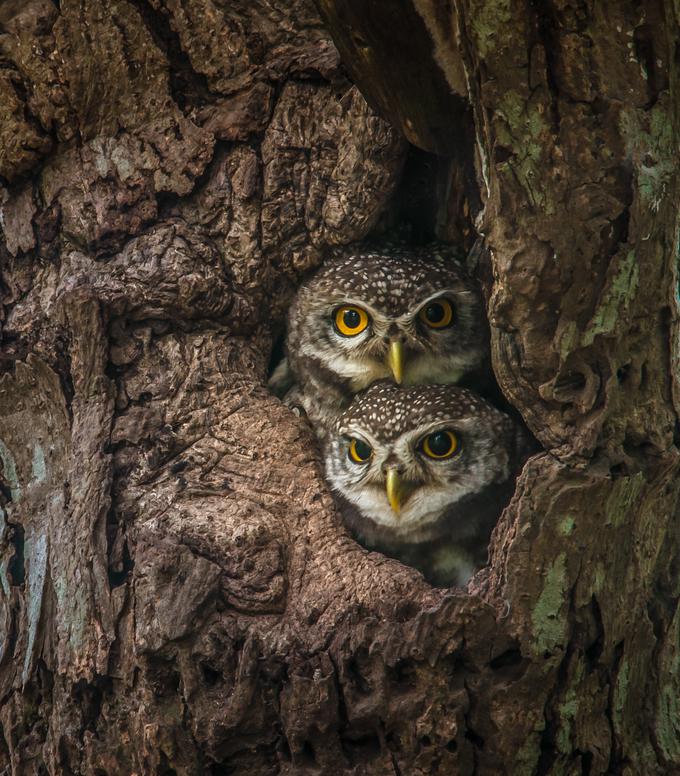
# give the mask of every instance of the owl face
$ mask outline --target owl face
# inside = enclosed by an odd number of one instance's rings
[[[453,383],[482,361],[486,347],[481,301],[478,290],[461,266],[442,251],[415,250],[406,252],[393,252],[388,255],[368,254],[342,259],[327,265],[306,285],[301,288],[289,318],[288,355],[291,367],[303,389],[310,380],[316,393],[327,382],[349,397],[377,380],[388,378],[407,386],[423,383]]]
[[[325,443],[326,476],[333,488],[355,507],[363,519],[383,528],[397,541],[420,541],[437,535],[437,527],[449,520],[474,522],[476,515],[467,513],[464,504],[473,502],[494,486],[507,481],[511,474],[514,445],[514,427],[509,418],[469,391],[457,387],[429,385],[402,389],[391,383],[378,383],[356,398],[339,419]]]

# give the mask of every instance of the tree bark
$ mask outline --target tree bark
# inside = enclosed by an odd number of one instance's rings
[[[398,4],[318,0],[325,27],[311,3],[201,0],[9,0],[0,7],[0,175],[2,179],[0,427],[0,768],[15,774],[540,774],[668,774],[680,769],[680,689],[678,383],[678,13],[672,2],[588,4],[405,0]],[[501,388],[544,448],[526,464],[492,539],[490,564],[463,590],[432,589],[414,570],[357,546],[338,521],[309,429],[264,388],[270,355],[296,285],[330,247],[389,231],[403,221],[428,235],[468,242],[483,237],[479,272],[487,290],[494,370]]]

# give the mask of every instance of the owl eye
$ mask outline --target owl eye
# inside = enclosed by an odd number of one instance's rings
[[[438,460],[448,459],[454,456],[460,449],[459,441],[455,433],[449,430],[440,430],[432,433],[425,437],[421,444],[422,450],[427,457]]]
[[[349,305],[345,305],[336,309],[333,314],[333,319],[335,328],[342,336],[351,337],[358,335],[367,328],[369,321],[369,317],[366,311],[357,306]]]
[[[350,440],[349,453],[349,459],[356,463],[365,463],[373,456],[373,450],[371,446],[365,442],[359,439],[354,438]]]
[[[453,308],[450,302],[446,298],[441,298],[430,301],[419,310],[419,319],[430,328],[439,329],[445,328],[451,324],[453,319]]]

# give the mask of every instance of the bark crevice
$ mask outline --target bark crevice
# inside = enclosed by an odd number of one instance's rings
[[[674,711],[678,687],[678,478],[677,114],[675,10],[665,2],[600,7],[456,2],[448,14],[426,0],[405,4],[402,15],[352,0],[320,3],[327,30],[310,3],[124,2],[28,2],[3,5],[0,140],[1,211],[0,424],[0,767],[23,773],[404,773],[666,773],[680,762]],[[399,229],[418,242],[436,237],[472,248],[488,303],[497,384],[545,449],[527,462],[491,540],[491,562],[464,591],[432,589],[413,569],[364,550],[347,536],[323,482],[311,432],[263,388],[273,345],[296,285],[334,248]],[[408,147],[348,81],[343,66],[374,105],[415,143],[447,158]]]

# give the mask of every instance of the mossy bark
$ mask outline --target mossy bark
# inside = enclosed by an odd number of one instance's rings
[[[17,774],[577,774],[665,774],[680,769],[679,512],[678,406],[678,106],[676,57],[678,19],[672,3],[455,3],[447,11],[427,0],[391,4],[318,0],[325,27],[312,4],[155,0],[11,0],[0,7],[0,174],[2,178],[0,352],[0,767]],[[431,589],[414,570],[362,549],[344,532],[322,479],[310,430],[264,389],[270,353],[297,282],[333,247],[405,221],[434,237],[483,238],[479,271],[487,290],[495,370],[500,386],[545,449],[527,463],[491,542],[491,563],[465,591]],[[407,140],[446,159],[407,149]]]

